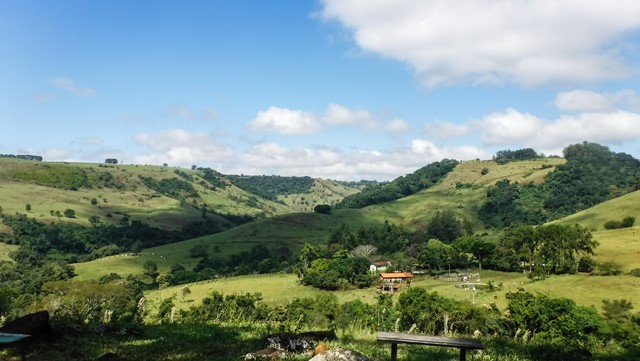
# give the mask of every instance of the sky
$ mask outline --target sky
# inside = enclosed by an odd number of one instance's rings
[[[226,1],[0,0],[0,154],[39,154],[47,161],[103,163],[109,157],[126,164],[165,164],[174,167],[209,167],[226,174],[306,176],[339,180],[390,180],[445,158],[461,160],[490,159],[497,150],[531,148],[546,155],[560,155],[566,146],[584,141],[595,142],[640,158],[640,0],[240,0]]]

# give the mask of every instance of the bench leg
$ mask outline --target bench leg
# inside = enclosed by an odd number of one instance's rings
[[[391,361],[396,361],[397,359],[397,347],[398,347],[397,343],[392,343],[391,346]]]
[[[460,350],[460,361],[466,361],[466,349],[462,348]]]

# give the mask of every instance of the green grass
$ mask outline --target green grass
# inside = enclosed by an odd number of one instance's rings
[[[152,166],[118,165],[114,166],[103,166],[99,164],[75,163],[37,162],[5,158],[0,158],[0,204],[5,214],[24,213],[33,218],[46,222],[64,221],[87,226],[89,216],[99,216],[101,222],[118,224],[126,213],[130,220],[139,220],[154,226],[169,229],[179,229],[185,224],[202,220],[200,211],[193,206],[207,204],[208,208],[220,214],[247,215],[257,216],[262,215],[270,216],[289,213],[294,211],[285,205],[256,197],[234,186],[212,189],[203,187],[196,171],[184,169],[181,171],[194,175],[193,186],[199,194],[197,199],[192,199],[185,203],[159,194],[149,189],[139,180],[139,175],[156,179],[180,177],[174,173],[175,168]],[[88,173],[99,172],[108,172],[124,185],[123,189],[110,188],[97,186],[72,190],[50,187],[36,184],[37,177],[30,181],[28,177],[30,173],[42,175],[45,168],[49,171],[56,169],[76,168],[85,169]],[[73,209],[76,213],[76,219],[61,218],[51,215],[51,210],[62,213],[67,209]],[[99,201],[97,205],[90,204],[93,197]],[[31,212],[26,211],[26,204],[31,204]],[[16,174],[22,175],[20,179],[16,178]]]
[[[15,250],[20,246],[16,245],[11,245],[0,242],[0,262],[3,261],[11,261],[10,256],[9,258],[9,253]]]
[[[594,232],[594,238],[601,244],[596,248],[595,257],[599,262],[608,261],[612,261],[622,266],[623,270],[628,272],[633,269],[640,268],[640,226],[614,230],[603,230]]]
[[[570,224],[577,223],[593,230],[604,230],[604,223],[611,220],[622,221],[623,218],[631,216],[636,218],[636,224],[640,225],[640,191],[636,191],[631,193],[621,196],[572,215],[566,217],[558,221],[558,223]]]

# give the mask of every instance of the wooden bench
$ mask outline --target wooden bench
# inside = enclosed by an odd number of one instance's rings
[[[28,338],[32,336],[24,334],[4,333],[0,333],[0,349],[8,348],[18,346],[21,357],[23,361],[27,360],[26,359],[25,352],[25,345]]]
[[[485,348],[481,341],[474,339],[455,338],[447,337],[433,336],[410,334],[387,332],[378,332],[377,337],[377,341],[391,343],[391,361],[397,361],[397,345],[400,343],[422,345],[446,347],[452,347],[460,349],[460,361],[466,361],[466,350],[481,350]]]

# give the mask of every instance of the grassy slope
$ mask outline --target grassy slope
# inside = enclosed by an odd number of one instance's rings
[[[392,202],[372,206],[359,210],[346,209],[333,211],[331,215],[323,215],[311,213],[300,213],[284,215],[261,220],[240,226],[223,233],[145,250],[142,255],[155,254],[154,259],[161,271],[166,270],[174,263],[179,263],[186,267],[194,266],[198,260],[189,258],[189,251],[195,244],[204,243],[208,245],[210,253],[217,244],[223,254],[236,253],[248,250],[256,244],[265,244],[271,247],[287,246],[295,252],[306,242],[317,244],[327,239],[333,230],[344,224],[355,230],[361,227],[380,225],[386,220],[407,226],[414,229],[427,222],[437,210],[452,209],[478,225],[475,212],[486,195],[486,187],[501,179],[507,178],[521,182],[539,182],[551,169],[541,169],[542,165],[555,165],[564,163],[564,159],[546,159],[537,161],[527,161],[499,165],[494,162],[463,162],[440,184],[411,196]],[[126,273],[133,269],[138,273],[142,273],[143,258],[122,257],[95,261],[76,265],[77,273],[84,279],[92,279],[111,272]],[[474,188],[456,189],[456,183],[475,184]],[[489,173],[483,176],[480,172],[485,167],[489,169]]]
[[[174,173],[174,168],[151,166],[121,165],[105,167],[97,164],[36,162],[4,158],[0,158],[0,204],[5,214],[24,213],[45,222],[53,222],[59,219],[51,211],[63,213],[68,208],[75,210],[76,219],[63,218],[64,221],[88,225],[88,217],[95,215],[103,222],[119,223],[125,213],[132,220],[140,220],[151,225],[171,229],[178,229],[184,224],[202,220],[200,211],[189,204],[182,204],[177,200],[158,194],[141,183],[138,176],[143,176],[158,179],[180,177]],[[265,214],[269,216],[293,212],[290,208],[284,205],[259,198],[234,186],[230,186],[226,188],[206,189],[199,184],[198,172],[181,169],[197,178],[193,185],[200,197],[195,201],[198,205],[206,203],[209,208],[220,214],[247,215]],[[16,181],[12,174],[40,169],[46,165],[53,167],[77,167],[100,172],[109,172],[125,185],[125,189],[105,188],[95,187],[91,189],[82,188],[76,191],[47,187],[24,181]],[[91,205],[91,198],[96,198],[99,203],[95,206]],[[26,203],[31,204],[31,212],[26,212]],[[254,199],[257,204],[251,204]]]
[[[553,170],[553,167],[564,163],[564,159],[556,158],[540,160],[516,162],[500,165],[492,161],[470,161],[459,164],[440,184],[413,195],[385,204],[368,207],[362,210],[363,216],[367,218],[382,220],[386,219],[398,224],[406,224],[411,228],[415,228],[429,221],[438,210],[451,210],[471,222],[477,227],[481,227],[480,223],[477,218],[477,211],[481,206],[485,198],[488,187],[494,185],[498,180],[509,179],[515,182],[526,183],[533,182],[537,184],[541,182],[546,174]],[[490,171],[484,175],[480,174],[484,167]],[[457,187],[456,184],[463,184],[467,187]],[[543,165],[552,167],[542,170]]]
[[[278,196],[278,199],[294,210],[300,212],[312,212],[315,206],[319,204],[326,204],[333,205],[337,203],[347,196],[353,194],[358,193],[362,187],[348,187],[341,183],[326,179],[316,179],[309,193],[285,195]]]

